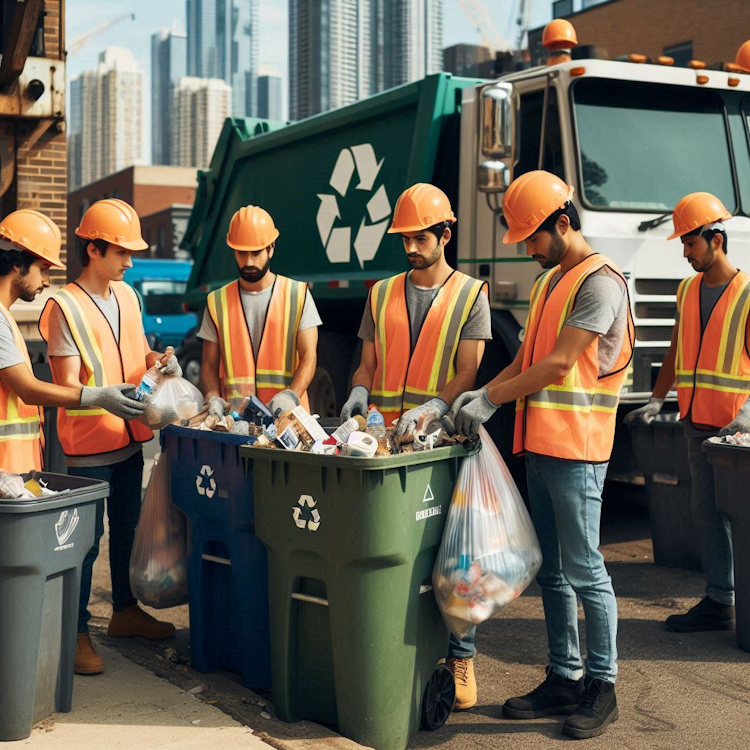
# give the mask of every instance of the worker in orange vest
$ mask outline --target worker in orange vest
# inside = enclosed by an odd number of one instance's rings
[[[107,409],[118,416],[140,412],[144,407],[123,393],[124,386],[89,387],[85,385],[61,386],[38,380],[33,374],[31,362],[23,336],[9,311],[10,306],[19,299],[29,302],[50,285],[49,272],[51,268],[66,268],[60,261],[61,235],[59,227],[45,215],[31,209],[21,209],[6,216],[0,223],[0,470],[18,474],[42,469],[43,439],[42,427],[43,413],[39,406],[76,408],[91,406]]]
[[[697,273],[681,282],[677,294],[677,314],[671,340],[648,404],[629,413],[624,421],[648,424],[658,415],[669,391],[676,384],[680,414],[685,430],[692,481],[692,513],[707,582],[706,596],[685,614],[673,615],[666,619],[666,629],[679,632],[731,629],[735,619],[732,537],[730,523],[719,511],[716,505],[713,468],[700,447],[711,436],[750,432],[750,326],[747,319],[750,306],[750,275],[735,268],[727,256],[727,236],[724,222],[732,217],[718,198],[708,193],[698,192],[686,196],[677,203],[673,213],[674,232],[668,239],[681,238],[684,256]]]
[[[448,198],[443,191],[433,185],[419,183],[406,190],[398,199],[389,233],[400,234],[411,270],[377,282],[371,289],[359,331],[363,343],[360,364],[353,377],[353,388],[340,416],[345,419],[357,414],[366,416],[370,402],[383,414],[387,425],[398,419],[397,434],[408,434],[423,415],[440,419],[447,413],[455,397],[474,385],[486,342],[491,339],[491,319],[485,283],[452,269],[445,258],[445,248],[452,237],[451,226],[456,220]],[[451,637],[448,664],[456,679],[456,708],[472,708],[478,700],[473,666],[474,630],[461,642]]]
[[[144,333],[139,300],[134,290],[122,280],[127,270],[132,267],[131,253],[147,250],[136,211],[123,200],[107,199],[94,203],[83,216],[75,232],[80,239],[79,249],[83,271],[77,280],[66,285],[49,300],[40,319],[40,330],[47,343],[54,382],[71,387],[101,386],[126,380],[132,393],[146,370],[164,356],[150,349]],[[59,438],[72,474],[110,482],[110,494],[106,502],[109,521],[113,613],[106,633],[112,637],[140,636],[159,641],[174,635],[174,625],[156,620],[138,607],[129,583],[129,562],[140,511],[144,458],[141,444],[153,438],[152,430],[138,421],[128,421],[142,412],[142,405],[116,417],[100,409],[59,409],[57,422]],[[97,503],[95,542],[83,562],[79,608],[79,633],[74,667],[77,674],[96,674],[103,671],[105,663],[93,647],[88,630],[92,570],[103,532],[104,501]],[[181,375],[181,368],[173,354],[162,369],[165,374]]]
[[[546,171],[532,171],[514,179],[505,195],[502,209],[509,228],[502,241],[507,244],[525,241],[527,253],[545,269],[532,288],[524,340],[513,362],[482,389],[462,395],[454,404],[451,415],[459,432],[474,434],[502,403],[517,401],[513,453],[525,454],[530,507],[544,559],[537,578],[541,587],[547,627],[550,663],[545,681],[527,695],[509,699],[502,708],[506,718],[528,719],[555,714],[571,714],[563,726],[563,734],[576,738],[598,737],[619,716],[615,694],[617,614],[616,598],[599,546],[601,495],[613,444],[618,397],[632,356],[634,333],[626,282],[612,261],[590,248],[581,234],[579,217],[572,201],[573,188]],[[577,595],[583,603],[588,651],[585,678],[578,635]]]
[[[232,217],[227,236],[227,244],[234,253],[240,279],[210,293],[198,337],[203,339],[201,383],[210,413],[220,417],[230,409],[236,409],[244,397],[255,395],[275,414],[288,411],[301,404],[309,409],[307,390],[316,371],[318,328],[322,323],[307,284],[271,272],[270,267],[279,233],[270,214],[261,207],[249,205],[238,210]]]

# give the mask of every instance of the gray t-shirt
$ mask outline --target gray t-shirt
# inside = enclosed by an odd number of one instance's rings
[[[50,313],[49,328],[48,355],[61,357],[72,356],[80,356],[80,352],[76,344],[66,319],[58,304],[54,304]],[[140,443],[133,443],[119,450],[88,456],[66,456],[66,460],[69,467],[91,467],[106,466],[122,462],[142,450]],[[102,312],[112,328],[115,338],[119,341],[119,307],[115,295],[110,291],[110,296],[106,299],[98,295],[89,295]]]
[[[441,287],[428,288],[415,285],[410,281],[410,271],[407,280],[406,289],[407,307],[409,315],[411,338],[411,347],[413,352],[416,345],[419,335],[432,303]],[[491,317],[488,299],[486,294],[480,293],[460,334],[460,340],[483,340],[488,341],[492,339],[491,328]],[[375,326],[372,314],[371,303],[368,297],[358,333],[359,338],[368,342],[375,342]]]
[[[600,363],[600,377],[608,375],[622,348],[622,339],[627,323],[627,288],[622,278],[606,267],[588,277],[580,287],[573,308],[565,324],[600,335],[598,354]],[[552,279],[548,294],[552,291],[561,277],[559,270]]]
[[[17,346],[15,342],[11,326],[4,314],[0,313],[0,369],[5,369],[25,362],[25,358]]]
[[[259,347],[265,325],[266,314],[271,300],[273,285],[258,292],[252,292],[241,289],[241,299],[245,316],[249,330],[255,359],[257,359]],[[310,291],[308,289],[298,331],[322,325],[322,321],[319,315]],[[216,328],[207,308],[205,308],[201,326],[197,335],[201,339],[219,344]]]

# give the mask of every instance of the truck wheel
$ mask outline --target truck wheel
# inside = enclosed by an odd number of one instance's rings
[[[455,700],[455,684],[453,674],[447,666],[440,664],[431,675],[423,696],[421,711],[421,729],[426,730],[435,730],[443,726],[452,712]]]
[[[345,334],[321,332],[318,347],[318,357],[316,373],[308,391],[312,411],[324,418],[338,416],[342,406],[348,396],[353,355],[356,349],[357,338]]]
[[[181,364],[183,371],[183,377],[198,388],[200,381],[201,363],[199,359],[192,357],[184,360]]]

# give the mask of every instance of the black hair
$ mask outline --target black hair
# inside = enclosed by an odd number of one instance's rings
[[[536,231],[546,231],[552,234],[556,234],[556,225],[560,216],[565,215],[569,218],[571,228],[576,231],[580,231],[581,227],[580,219],[576,207],[571,201],[567,201],[565,205],[549,216],[539,227]]]
[[[79,253],[82,267],[88,266],[90,259],[88,253],[88,246],[91,242],[99,250],[101,257],[105,256],[109,243],[102,239],[94,239],[94,240],[79,238]]]
[[[0,251],[0,277],[8,276],[17,266],[20,270],[20,276],[22,277],[27,275],[32,264],[39,258],[25,250],[17,250],[4,250]]]
[[[728,238],[725,230],[715,229],[711,229],[704,231],[702,226],[681,236],[681,238],[688,237],[700,236],[710,245],[714,236],[718,234],[722,236],[723,239],[722,248],[726,255],[728,251],[727,246]]]
[[[439,241],[443,236],[445,229],[451,227],[451,222],[447,221],[443,221],[430,227],[425,230],[426,231],[433,233]]]

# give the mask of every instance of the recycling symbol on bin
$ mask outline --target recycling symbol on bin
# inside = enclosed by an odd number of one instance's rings
[[[214,495],[216,491],[216,483],[213,477],[214,470],[208,465],[203,465],[199,473],[196,477],[196,488],[199,495],[204,495],[211,499]]]
[[[308,495],[301,495],[296,506],[293,507],[293,516],[296,526],[301,529],[307,529],[312,532],[317,531],[320,526],[321,517],[319,512],[316,507],[316,502],[312,496]],[[310,510],[305,512],[308,508]]]
[[[388,225],[392,208],[383,183],[373,192],[374,186],[385,159],[378,162],[372,144],[362,144],[341,149],[328,184],[344,199],[351,186],[355,168],[359,180],[354,189],[373,193],[366,206],[367,215],[362,217],[359,227],[333,226],[341,217],[336,194],[317,194],[320,201],[317,216],[317,225],[321,241],[326,250],[327,259],[332,263],[348,263],[351,257],[352,233],[356,231],[353,247],[361,268],[365,262],[374,260]]]

